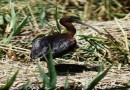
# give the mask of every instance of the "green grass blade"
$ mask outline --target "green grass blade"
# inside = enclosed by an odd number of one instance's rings
[[[45,28],[45,23],[47,19],[46,10],[45,6],[44,5],[42,12],[40,16],[40,21],[42,29],[44,26]]]
[[[51,51],[51,47],[49,45],[49,51],[48,64],[48,69],[50,77],[50,83],[51,89],[54,89],[56,87],[57,75],[53,62],[53,59]]]
[[[3,25],[4,24],[4,20],[2,15],[0,15],[0,25]]]
[[[31,84],[28,80],[28,82],[24,84],[20,90],[27,90],[27,89],[30,85]]]
[[[68,79],[68,74],[65,80],[64,89],[65,90],[69,90],[69,86]]]
[[[5,86],[0,87],[0,90],[9,90],[10,88],[13,84],[16,79],[17,73],[18,75],[18,69],[15,74],[10,78],[12,79],[7,80],[7,82]]]
[[[4,38],[3,40],[3,44],[8,44],[9,42],[9,40],[10,42],[13,36],[13,32],[7,37],[9,38]]]
[[[98,68],[98,73],[102,72],[104,68],[103,64],[101,63]]]
[[[47,87],[51,86],[49,84],[49,80],[47,76],[43,70],[38,62],[36,64],[40,73],[41,76],[44,82],[46,87]]]
[[[104,78],[110,69],[113,65],[110,65],[106,70],[101,72],[88,84],[84,87],[84,90],[91,90],[97,85],[100,80]]]
[[[11,26],[13,30],[13,33],[16,29],[17,24],[16,21],[17,23],[17,18],[14,8],[14,3],[10,2],[11,14],[12,19],[11,20]]]
[[[16,29],[17,23],[16,24],[17,20],[16,14],[14,8],[14,2],[13,4],[10,0],[10,4],[11,14],[11,19],[10,26],[12,30],[11,34],[7,37],[8,38],[3,39],[3,43],[6,44],[10,43],[9,42],[9,40],[10,42],[13,36],[13,34]]]
[[[3,39],[3,43],[6,44],[7,44],[11,41],[12,37],[20,32],[22,28],[26,23],[28,18],[30,15],[27,15],[18,26],[17,24],[18,20],[18,16],[17,18],[14,8],[13,4],[14,6],[14,3],[10,2],[11,14],[11,19],[10,26],[12,30],[11,33],[7,38]]]
[[[28,19],[28,17],[31,15],[27,15],[17,27],[18,28],[14,31],[13,35],[17,35],[21,30],[22,28],[26,23]]]
[[[56,22],[57,28],[59,33],[61,33],[61,29],[60,25],[58,21],[58,13],[57,8],[56,6],[55,15],[54,13],[54,18]]]

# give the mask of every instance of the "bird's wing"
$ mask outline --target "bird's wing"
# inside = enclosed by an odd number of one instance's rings
[[[31,51],[31,55],[30,55],[32,59],[35,59],[41,57],[45,55],[45,57],[48,53],[49,47],[47,42],[42,40],[43,39],[37,39],[39,40],[35,41],[35,43],[33,43]]]
[[[65,54],[70,51],[73,50],[73,49],[76,45],[76,40],[73,38],[71,38],[64,36],[59,37],[58,35],[56,36],[50,36],[39,39],[34,42],[36,43],[33,43],[31,53],[31,55],[30,55],[32,59],[37,59],[35,58],[43,57],[43,55],[47,56],[49,52],[49,45],[51,46],[52,54],[53,57],[57,56],[61,56],[61,55]]]
[[[59,38],[61,39],[57,40],[54,42],[52,48],[53,46],[52,52],[53,56],[57,55],[55,56],[59,55],[57,56],[65,54],[70,51],[73,50],[76,45],[76,40],[73,38],[66,38],[68,39],[64,38]]]

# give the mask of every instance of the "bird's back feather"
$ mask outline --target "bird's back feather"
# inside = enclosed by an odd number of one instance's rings
[[[32,46],[31,54],[31,58],[33,59],[41,57],[43,57],[43,55],[47,56],[49,52],[49,45],[51,46],[52,54],[53,57],[57,57],[62,56],[62,55],[67,53],[75,48],[76,44],[76,40],[72,37],[70,37],[65,34],[55,34],[57,35],[46,36],[35,41]]]

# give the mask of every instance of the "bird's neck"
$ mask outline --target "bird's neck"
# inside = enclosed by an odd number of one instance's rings
[[[75,35],[76,31],[76,30],[72,23],[67,22],[63,24],[62,25],[67,29],[67,33],[65,33],[69,36],[73,36],[72,37]]]

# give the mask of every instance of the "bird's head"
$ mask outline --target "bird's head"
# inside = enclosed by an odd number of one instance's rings
[[[82,20],[78,17],[74,16],[69,16],[71,17],[67,17],[67,21],[72,23],[73,22],[77,23]]]
[[[63,24],[68,22],[69,23],[75,23],[84,24],[82,23],[80,18],[75,16],[66,16],[68,17],[64,17],[60,19],[60,22],[63,26]]]

